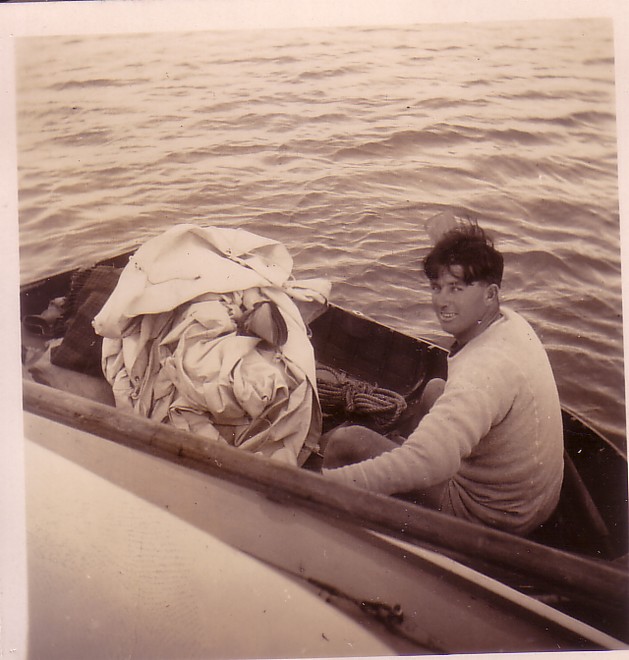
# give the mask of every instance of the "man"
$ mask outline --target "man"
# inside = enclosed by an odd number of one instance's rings
[[[372,491],[388,494],[421,491],[420,502],[455,516],[519,534],[528,534],[551,515],[558,501],[563,475],[563,437],[560,405],[556,385],[545,350],[529,324],[515,311],[501,306],[499,297],[503,271],[503,258],[480,227],[472,223],[454,228],[441,237],[424,260],[424,270],[431,284],[433,308],[443,329],[456,338],[448,359],[448,382],[430,382],[426,394],[434,400],[414,431],[401,446],[376,433],[358,426],[341,427],[328,433],[323,472],[330,479]]]

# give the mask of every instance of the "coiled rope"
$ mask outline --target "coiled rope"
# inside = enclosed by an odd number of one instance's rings
[[[317,386],[323,414],[328,417],[343,413],[350,419],[367,419],[380,431],[388,431],[393,427],[407,407],[405,399],[397,393],[348,376],[343,372],[327,366],[320,365],[317,370]]]

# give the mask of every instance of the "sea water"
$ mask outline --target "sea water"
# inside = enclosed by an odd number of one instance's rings
[[[22,38],[17,43],[17,84],[20,256],[21,279],[26,282],[127,250],[177,223],[239,227],[285,242],[294,257],[296,277],[326,276],[333,282],[332,300],[407,333],[447,343],[434,317],[420,263],[431,243],[424,223],[441,211],[476,220],[492,234],[507,263],[501,298],[531,321],[547,347],[563,402],[624,448],[625,424],[614,71],[612,23],[606,20],[561,20],[503,23],[396,26]]]

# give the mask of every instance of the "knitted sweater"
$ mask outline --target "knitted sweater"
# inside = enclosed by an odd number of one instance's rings
[[[448,378],[444,392],[403,445],[387,453],[360,463],[324,471],[329,478],[372,491],[388,494],[412,491],[447,481],[440,509],[459,517],[521,534],[531,531],[551,514],[558,501],[563,475],[563,439],[560,403],[555,382],[545,349],[529,324],[514,311],[502,308],[503,316],[448,359]]]

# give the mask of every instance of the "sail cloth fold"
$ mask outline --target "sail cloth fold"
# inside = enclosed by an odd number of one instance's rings
[[[331,287],[327,279],[295,280],[292,276],[293,261],[285,245],[240,229],[208,227],[180,224],[145,242],[129,260],[113,292],[92,323],[96,332],[103,337],[102,366],[118,407],[130,409],[138,414],[292,464],[301,464],[317,444],[321,430],[321,415],[316,388],[316,372],[314,354],[304,317],[325,308]]]

